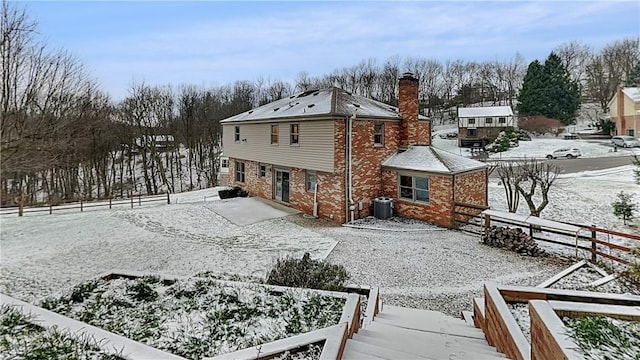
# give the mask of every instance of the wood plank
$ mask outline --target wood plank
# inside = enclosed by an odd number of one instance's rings
[[[589,287],[596,287],[607,283],[615,279],[620,275],[618,274],[610,274],[612,275],[608,275],[600,279],[596,280],[592,282],[587,285]]]
[[[570,274],[583,266],[587,265],[587,260],[581,260],[557,274],[550,278],[544,281],[535,287],[547,288],[555,283],[564,277]]]

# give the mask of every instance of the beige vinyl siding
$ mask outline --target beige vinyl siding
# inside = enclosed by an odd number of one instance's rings
[[[481,117],[475,117],[475,124],[469,124],[468,118],[459,118],[458,127],[463,128],[468,128],[491,127],[499,127],[514,126],[514,120],[513,116],[483,116]],[[486,123],[486,117],[490,117],[493,119],[491,123]],[[500,117],[505,117],[505,123],[500,123],[499,120]]]
[[[223,124],[223,140],[224,154],[229,157],[266,163],[284,167],[295,167],[304,169],[328,172],[334,172],[334,125],[333,120],[316,120],[314,121],[304,121],[278,122],[278,145],[270,144],[270,137],[271,125],[276,123],[240,124],[240,135],[241,141],[237,143],[234,140],[234,127],[239,124]],[[299,144],[290,145],[290,126],[293,122],[299,124]]]

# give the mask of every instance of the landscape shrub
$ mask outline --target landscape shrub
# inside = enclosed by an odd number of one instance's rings
[[[297,259],[292,257],[287,257],[283,259],[278,259],[275,265],[268,275],[266,280],[266,284],[294,287],[310,288],[324,290],[335,291],[339,291],[343,290],[345,281],[350,277],[343,265],[335,265],[321,261],[310,259],[309,253],[305,253],[301,259]]]
[[[559,134],[563,128],[563,124],[559,120],[546,117],[546,116],[539,115],[537,116],[528,116],[520,119],[518,125],[520,129],[528,131],[535,134],[543,135],[549,133]]]
[[[239,197],[247,197],[249,193],[245,190],[241,188],[236,186],[231,189],[227,189],[219,190],[218,193],[220,199],[225,199]]]

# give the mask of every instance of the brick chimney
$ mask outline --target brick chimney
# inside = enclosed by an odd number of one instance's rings
[[[622,85],[618,85],[616,98],[617,98],[616,104],[617,108],[617,115],[618,119],[616,122],[616,128],[617,132],[616,135],[624,135],[626,128],[626,123],[624,115],[624,95],[623,90],[624,86]]]
[[[399,143],[400,147],[406,147],[410,145],[430,145],[431,135],[429,122],[419,122],[419,84],[418,79],[414,77],[412,73],[406,71],[399,81],[399,93],[398,106],[400,114],[402,117],[400,129],[400,139]]]

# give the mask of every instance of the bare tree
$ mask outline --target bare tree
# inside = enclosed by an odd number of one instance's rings
[[[557,166],[550,162],[541,162],[534,159],[526,159],[518,163],[521,181],[515,183],[515,187],[525,200],[529,208],[530,215],[539,217],[542,212],[549,202],[548,194],[556,179],[560,171]],[[534,198],[538,190],[541,197],[540,203],[536,204]]]
[[[552,51],[561,58],[562,63],[567,70],[572,80],[582,84],[585,79],[586,69],[588,63],[592,56],[592,51],[590,46],[580,41],[569,41],[571,42],[562,43]]]
[[[506,162],[500,162],[495,169],[495,171],[504,189],[507,203],[508,211],[512,213],[516,212],[519,206],[520,194],[517,187],[522,180],[522,175],[518,166],[515,162],[508,161]]]

